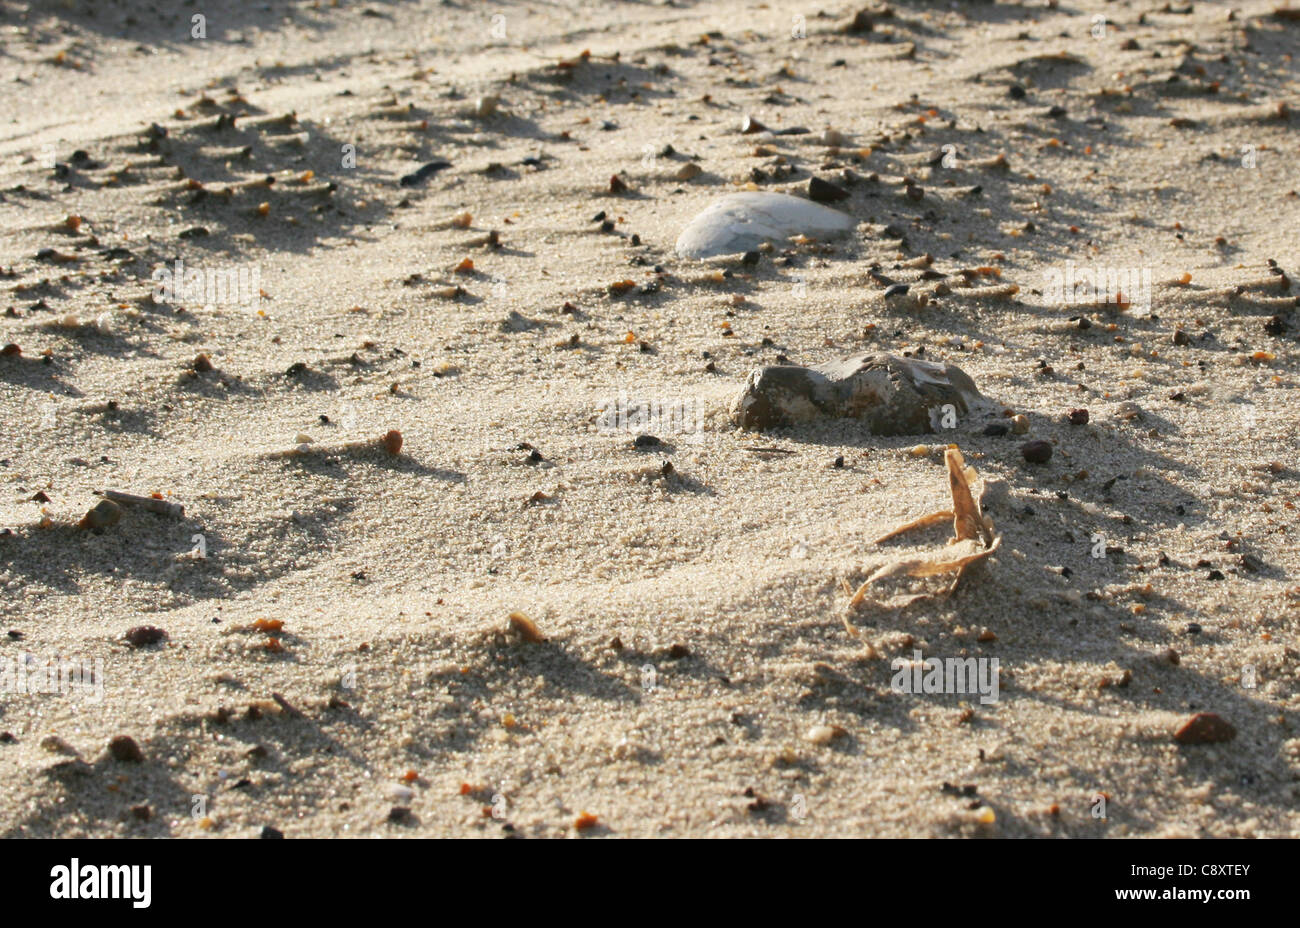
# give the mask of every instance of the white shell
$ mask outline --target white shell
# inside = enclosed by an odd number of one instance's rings
[[[753,251],[766,241],[782,241],[801,233],[813,238],[829,238],[846,233],[856,226],[856,220],[845,214],[813,202],[790,195],[766,192],[743,192],[723,197],[695,216],[682,232],[676,243],[676,252],[684,257],[703,258]]]

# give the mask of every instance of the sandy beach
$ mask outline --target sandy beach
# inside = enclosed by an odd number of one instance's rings
[[[237,837],[1300,837],[1300,286],[1300,4],[1285,1],[763,2],[207,2],[198,16],[142,0],[0,0],[0,764],[0,836]],[[734,410],[751,372],[769,365],[817,366],[868,353],[956,366],[983,398],[903,434],[873,434],[860,418],[814,413],[784,426],[741,429]],[[794,234],[736,254],[691,258],[676,247],[693,216],[743,191],[809,197],[849,218],[847,235]],[[959,448],[987,518],[962,544],[979,553],[961,574],[873,578],[894,564],[928,565],[956,550],[952,517],[880,542],[895,527],[952,506],[948,450]],[[965,688],[927,691],[928,660],[977,669]]]

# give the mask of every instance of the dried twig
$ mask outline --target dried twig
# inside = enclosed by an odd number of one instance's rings
[[[148,511],[177,518],[184,518],[184,509],[183,505],[151,496],[143,496],[110,489],[103,491],[104,497],[120,505],[126,505],[137,506]]]

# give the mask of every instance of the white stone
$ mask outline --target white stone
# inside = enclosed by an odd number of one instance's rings
[[[790,195],[766,192],[743,192],[723,197],[695,216],[681,233],[676,243],[676,251],[684,257],[703,258],[753,251],[766,242],[780,242],[800,233],[819,240],[849,233],[857,224],[854,218],[828,207]]]

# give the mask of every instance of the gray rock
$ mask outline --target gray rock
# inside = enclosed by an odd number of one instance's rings
[[[779,242],[799,234],[818,239],[827,239],[847,233],[856,226],[856,220],[848,215],[810,201],[785,194],[766,192],[743,192],[723,197],[695,216],[682,232],[676,243],[676,252],[684,257],[703,258],[753,251],[766,242]]]
[[[945,406],[951,406],[952,418],[961,417],[987,405],[971,378],[954,365],[895,356],[885,353],[866,353],[811,368],[781,365],[758,368],[750,374],[732,409],[733,420],[744,429],[763,429],[793,425],[824,418],[855,418],[865,423],[870,433],[878,435],[917,434],[944,430]]]

